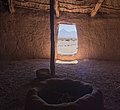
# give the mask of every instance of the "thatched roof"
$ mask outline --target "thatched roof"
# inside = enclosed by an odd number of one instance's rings
[[[74,14],[74,12],[83,13],[91,13],[91,16],[94,16],[98,13],[96,12],[109,13],[118,13],[116,14],[120,13],[120,0],[55,0],[55,10],[58,17],[59,15],[59,11],[73,12]],[[11,12],[14,12],[14,7],[19,7],[31,9],[38,10],[44,10],[48,11],[50,8],[49,4],[49,0],[7,0],[10,2],[8,2],[9,4],[9,8]]]

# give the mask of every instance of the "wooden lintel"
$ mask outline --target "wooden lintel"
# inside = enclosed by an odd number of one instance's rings
[[[55,0],[55,6],[54,6],[56,17],[59,17],[60,15],[59,4],[59,0]]]
[[[91,13],[91,17],[94,17],[97,13],[100,8],[101,8],[102,4],[104,1],[105,0],[98,0],[97,4],[94,6],[96,7],[92,9]]]

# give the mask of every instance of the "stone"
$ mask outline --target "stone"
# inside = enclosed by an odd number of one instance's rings
[[[43,68],[41,69],[40,69],[36,71],[36,76],[37,78],[42,80],[47,79],[51,77],[50,74],[50,73],[49,69]]]

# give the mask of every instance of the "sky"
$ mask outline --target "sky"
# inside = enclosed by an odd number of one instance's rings
[[[59,25],[58,38],[77,38],[77,34],[76,25],[60,24]]]
[[[63,29],[69,32],[73,31],[77,32],[76,27],[76,25],[72,25],[64,24],[59,24],[59,31]]]

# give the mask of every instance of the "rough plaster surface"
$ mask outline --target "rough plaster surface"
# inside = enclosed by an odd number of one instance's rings
[[[76,23],[78,34],[78,39],[79,47],[77,55],[73,56],[73,60],[74,58],[79,59],[90,58],[101,59],[116,60],[120,60],[120,25],[120,17],[118,16],[112,16],[100,15],[95,18],[91,18],[87,16],[81,15],[82,16],[78,15],[73,16],[70,14],[66,14],[66,17],[61,17],[59,21],[64,21]],[[72,60],[72,57],[71,58]]]
[[[40,12],[29,10],[19,9],[18,8],[14,14],[10,14],[10,13],[1,9],[0,14],[0,59],[11,59],[42,58],[49,58],[50,56],[50,40],[49,17],[49,13],[45,12]],[[58,20],[57,18],[55,23],[59,21],[64,21],[62,20],[69,22],[76,23],[78,32],[79,45],[78,54],[74,56],[70,56],[69,59],[80,59],[86,58],[101,59],[116,60],[120,60],[120,17],[118,16],[102,16],[102,15],[95,18],[90,18],[90,17],[86,15],[74,14],[66,14],[61,13],[61,16]],[[56,53],[56,58],[61,59],[67,59],[69,58],[68,57],[58,56]],[[55,31],[55,35],[57,35],[57,24],[55,24]],[[57,37],[55,36],[55,37],[57,41]]]
[[[29,12],[31,11],[23,12],[24,11],[20,12],[20,11],[13,14],[11,14],[7,12],[3,13],[0,12],[1,19],[0,28],[0,34],[1,32],[0,41],[0,57],[1,59],[5,58],[21,58],[19,59],[26,58],[48,58],[50,53],[49,50],[50,42],[49,23],[49,18],[48,14],[43,15],[41,12],[36,14],[35,12]]]

